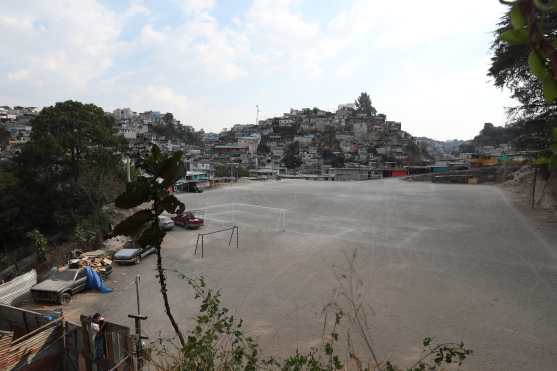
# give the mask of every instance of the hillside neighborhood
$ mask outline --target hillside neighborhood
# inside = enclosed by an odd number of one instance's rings
[[[192,179],[205,181],[217,177],[300,175],[305,176],[313,175],[327,179],[370,179],[379,175],[393,175],[383,170],[394,169],[396,175],[407,175],[411,166],[437,166],[441,168],[465,168],[474,154],[499,157],[503,155],[523,160],[527,154],[514,151],[509,143],[477,146],[469,152],[462,151],[466,142],[457,140],[442,142],[423,137],[415,137],[403,130],[401,122],[388,120],[386,114],[378,113],[365,92],[354,103],[340,104],[334,113],[315,108],[292,109],[280,116],[261,120],[256,124],[237,124],[218,133],[196,130],[193,126],[185,125],[175,118],[173,114],[156,111],[136,112],[129,108],[120,108],[106,114],[114,119],[113,132],[126,140],[128,157],[137,158],[148,153],[154,144],[164,152],[182,151]],[[0,156],[9,157],[18,151],[21,146],[29,141],[32,129],[32,119],[41,111],[35,107],[16,107],[0,106],[0,129],[5,131]]]
[[[165,0],[0,1],[0,38],[3,49],[0,73],[0,371],[514,371],[557,370],[557,0],[472,0],[464,2],[353,0]]]

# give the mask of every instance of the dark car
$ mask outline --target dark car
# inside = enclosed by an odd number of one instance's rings
[[[182,214],[178,214],[172,218],[172,219],[176,225],[184,227],[190,229],[197,229],[204,225],[204,219],[197,217],[190,211],[189,211]]]
[[[155,247],[148,245],[144,247],[138,243],[134,241],[128,241],[124,247],[116,252],[113,256],[113,261],[122,264],[139,264],[141,261],[141,259],[155,252]]]
[[[87,286],[87,276],[84,268],[67,269],[55,272],[47,279],[35,285],[31,289],[31,293],[32,297],[35,302],[48,302],[60,304],[66,304],[70,302],[73,295],[84,290]],[[112,272],[112,268],[108,265],[105,272],[100,275],[106,278]]]
[[[185,184],[184,189],[185,192],[194,193],[201,193],[204,191],[198,187],[196,182],[189,182]]]

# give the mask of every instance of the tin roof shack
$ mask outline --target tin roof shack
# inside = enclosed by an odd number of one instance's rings
[[[91,331],[91,317],[81,316],[81,326],[64,320],[61,314],[56,312],[41,313],[5,305],[0,305],[0,370],[15,370],[38,371],[48,370],[59,371],[89,371],[114,369],[120,371],[135,371],[132,347],[133,341],[128,327],[118,325],[110,322],[106,322],[105,332],[106,342],[106,358],[94,362],[95,351]]]
[[[55,316],[47,315],[6,305],[0,305],[0,370],[57,370],[64,364],[63,319]]]

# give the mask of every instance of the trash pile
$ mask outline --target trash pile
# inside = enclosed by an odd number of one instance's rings
[[[71,259],[69,262],[69,268],[77,268],[89,266],[95,271],[100,274],[104,274],[111,270],[112,260],[107,257],[102,250],[98,250],[80,254],[78,258]]]

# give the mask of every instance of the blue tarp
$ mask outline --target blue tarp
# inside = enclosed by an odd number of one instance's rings
[[[103,281],[99,274],[95,271],[89,266],[86,266],[85,269],[87,277],[87,288],[99,290],[102,293],[108,293],[112,292],[112,289],[105,286]]]

